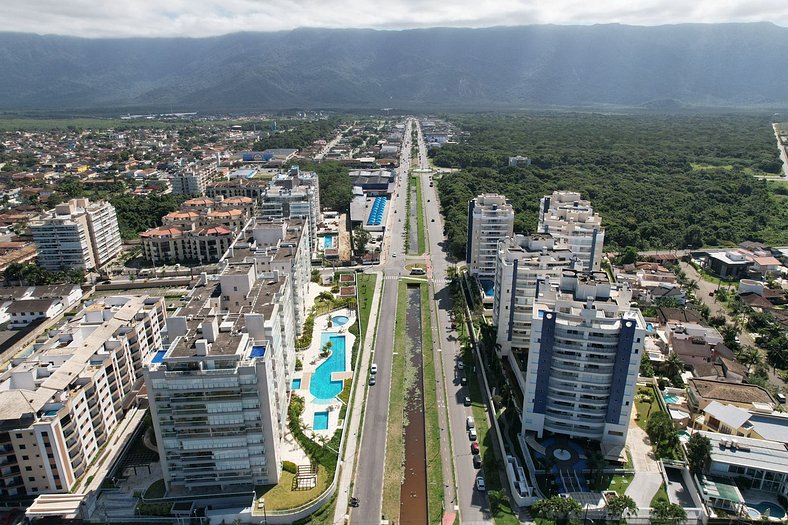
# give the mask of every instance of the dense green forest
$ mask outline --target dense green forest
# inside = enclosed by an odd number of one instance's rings
[[[148,229],[161,225],[163,216],[178,209],[189,196],[170,194],[163,194],[143,196],[135,196],[127,194],[113,196],[108,200],[116,209],[120,232],[123,239],[135,239],[139,237],[139,233]]]
[[[336,161],[312,162],[300,160],[298,163],[301,169],[305,171],[314,171],[317,173],[320,187],[320,200],[322,208],[328,208],[333,210],[345,212],[349,211],[349,205],[352,198],[352,186],[348,168]]]
[[[467,233],[467,201],[482,192],[498,192],[510,199],[517,213],[515,231],[527,233],[536,229],[539,198],[556,190],[579,190],[602,216],[606,231],[606,246],[612,249],[635,245],[638,249],[730,245],[749,239],[777,245],[788,245],[788,186],[783,182],[767,182],[754,176],[780,173],[781,165],[769,117],[746,115],[634,115],[555,113],[548,114],[472,115],[449,118],[465,132],[460,142],[429,151],[435,165],[462,169],[442,177],[438,183],[450,249],[459,258],[464,252]],[[520,154],[532,158],[532,165],[526,168],[508,168],[508,157]]]
[[[289,148],[302,149],[310,145],[315,141],[319,139],[330,140],[333,136],[339,121],[337,118],[310,121],[292,121],[287,128],[262,139],[254,143],[253,148],[256,151],[279,148]]]

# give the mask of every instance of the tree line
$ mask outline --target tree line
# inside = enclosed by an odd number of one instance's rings
[[[719,115],[685,116],[570,114],[487,114],[449,118],[466,133],[458,144],[449,144],[429,152],[436,165],[461,169],[443,177],[438,182],[450,250],[461,258],[467,236],[467,201],[483,192],[500,192],[511,200],[517,214],[515,231],[533,233],[537,224],[539,198],[556,190],[579,190],[602,216],[607,245],[616,250],[630,245],[640,249],[689,248],[719,245],[732,245],[747,239],[776,245],[788,243],[788,197],[786,188],[752,176],[779,173],[781,166],[769,118],[763,116],[741,115]],[[508,157],[520,154],[532,158],[531,166],[519,168],[508,167]]]

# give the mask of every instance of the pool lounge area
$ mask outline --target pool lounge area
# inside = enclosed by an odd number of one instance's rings
[[[305,408],[301,419],[315,434],[331,437],[341,423],[339,416],[343,403],[338,397],[347,382],[352,379],[351,356],[355,336],[347,331],[347,327],[355,323],[355,312],[348,309],[340,309],[329,313],[316,317],[313,330],[312,343],[308,349],[298,354],[304,366],[298,378],[293,380],[293,391],[298,384],[297,394],[305,399]],[[331,344],[328,357],[320,357],[320,353],[327,343]]]

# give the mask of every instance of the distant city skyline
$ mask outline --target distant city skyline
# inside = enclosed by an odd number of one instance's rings
[[[433,27],[479,27],[542,24],[579,25],[616,23],[634,25],[655,25],[689,23],[769,22],[788,28],[788,4],[774,0],[732,0],[725,2],[702,0],[690,3],[678,0],[604,0],[597,2],[574,0],[556,0],[549,2],[529,2],[517,0],[459,0],[452,3],[424,2],[413,0],[392,0],[385,3],[356,0],[132,0],[125,2],[102,2],[95,0],[75,0],[68,2],[56,0],[5,0],[0,11],[0,31],[67,35],[83,37],[206,37],[244,31],[278,31],[304,27],[335,28],[404,29]]]

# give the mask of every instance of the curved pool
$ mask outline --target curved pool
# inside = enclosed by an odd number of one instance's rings
[[[349,317],[344,315],[339,315],[331,317],[332,323],[337,326],[341,326],[345,325],[349,321]]]
[[[346,370],[346,347],[344,335],[332,335],[328,333],[323,333],[321,337],[321,347],[330,341],[331,343],[331,354],[325,361],[318,366],[311,378],[309,388],[310,393],[316,398],[320,400],[327,400],[335,398],[343,390],[343,380],[334,381],[330,380],[333,372],[342,372]]]
[[[778,519],[783,519],[786,515],[785,511],[781,506],[771,502],[763,501],[756,503],[746,502],[747,514],[754,519],[758,519],[768,514],[768,517]],[[755,516],[756,512],[758,516]]]

